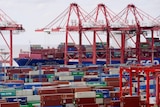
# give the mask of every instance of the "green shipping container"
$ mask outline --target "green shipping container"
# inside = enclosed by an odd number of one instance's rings
[[[96,98],[104,98],[103,94],[101,93],[96,93]]]
[[[154,46],[157,46],[155,47],[160,46],[160,42],[154,42]]]
[[[70,74],[73,76],[84,76],[84,72],[82,71],[74,71]]]
[[[33,82],[33,79],[29,78],[29,83]]]
[[[140,46],[140,48],[149,48],[150,47],[149,44],[145,43],[141,43]]]
[[[87,82],[86,84],[89,86],[93,86],[94,87],[99,86],[103,86],[101,87],[106,86],[107,86],[106,82]]]
[[[29,101],[28,103],[28,107],[33,107],[34,104],[40,104],[40,101]]]
[[[53,78],[54,76],[54,74],[47,74],[46,76],[49,80],[49,78]]]
[[[0,94],[2,97],[11,96],[16,96],[16,90],[14,89],[10,90],[2,90],[1,89]]]
[[[27,105],[20,105],[20,107],[30,107]]]

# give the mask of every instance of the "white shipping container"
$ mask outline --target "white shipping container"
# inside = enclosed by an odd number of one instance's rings
[[[146,85],[146,83],[144,82],[140,82],[140,87],[142,85]]]
[[[156,97],[149,97],[150,102],[148,103],[152,104],[156,104]],[[155,105],[154,107],[156,107]]]
[[[16,90],[16,96],[29,96],[33,95],[33,93],[32,89],[26,89],[24,90]]]
[[[70,82],[70,85],[73,86],[86,86],[86,82]]]
[[[155,93],[155,89],[150,89],[150,91],[149,89],[150,93]]]
[[[146,100],[146,94],[142,95],[140,95],[141,99],[142,100]]]
[[[55,72],[55,76],[70,76],[71,74],[71,72]]]
[[[96,98],[96,104],[103,104],[104,102],[103,98]]]
[[[41,71],[37,70],[38,71],[29,71],[29,75],[35,75],[44,74],[44,71],[42,69]]]
[[[145,81],[145,80],[144,76],[143,79],[141,76],[140,81]],[[134,79],[137,81],[138,81],[138,78]]]
[[[138,83],[136,82],[134,82],[133,85],[133,87],[137,88],[138,87]]]
[[[71,69],[72,68],[76,68],[78,66],[76,65],[65,65],[63,66]]]
[[[31,96],[27,96],[27,101],[40,101],[40,95],[33,95]]]
[[[59,76],[59,80],[74,80],[74,76]]]
[[[23,96],[23,90],[16,90],[16,96]]]
[[[70,68],[69,71],[70,72],[78,70],[75,68]]]
[[[98,78],[98,75],[84,75],[84,78]]]
[[[136,93],[134,92],[136,92],[136,88],[134,87],[132,87],[132,92]]]
[[[65,107],[75,107],[75,105],[73,104],[65,104]]]
[[[75,92],[75,98],[95,98],[96,96],[96,92],[94,91],[87,91],[85,92]]]
[[[118,72],[116,71],[109,71],[110,76],[111,75],[115,74],[119,74],[119,70]]]
[[[151,85],[155,84],[157,82],[154,80],[150,80],[149,83]],[[145,84],[147,84],[147,80],[145,80]]]
[[[2,76],[1,75],[0,80],[6,80],[4,79],[8,80],[9,78],[9,76]]]

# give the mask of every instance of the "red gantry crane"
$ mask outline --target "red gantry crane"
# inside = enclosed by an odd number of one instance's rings
[[[128,6],[119,13],[117,15],[115,18],[113,18],[114,21],[118,20],[123,21],[124,27],[122,26],[117,29],[116,30],[122,30],[120,31],[125,32],[124,35],[126,35],[123,39],[122,37],[122,41],[125,41],[129,39],[135,44],[135,50],[132,49],[132,54],[133,52],[134,56],[127,56],[127,58],[131,58],[136,59],[139,64],[141,60],[151,60],[151,64],[153,62],[154,58],[154,31],[160,29],[160,26],[156,26],[158,25],[158,22],[152,17],[148,14],[138,8],[133,4],[129,4]],[[148,54],[152,54],[152,57],[144,57],[144,55],[142,56],[141,50],[144,54],[144,51],[141,47],[141,42],[142,38],[146,39],[147,34],[145,33],[149,31],[150,31],[152,39],[150,44],[151,48],[152,49],[146,49],[147,51],[150,50],[152,51]],[[129,55],[128,52],[129,49],[127,47],[125,50],[125,46],[127,45],[123,44],[126,42],[122,42],[122,51],[123,51]],[[112,30],[114,30],[116,29],[114,27]],[[121,55],[122,56],[124,56],[122,52]],[[146,40],[148,43],[149,41]],[[132,38],[136,37],[135,38],[135,39]],[[127,39],[126,37],[127,35]],[[132,48],[134,48],[133,46]]]
[[[64,58],[65,64],[67,64],[69,60],[70,57],[69,56],[67,53],[68,41],[68,37],[71,37],[72,41],[73,40],[70,34],[70,32],[78,32],[79,38],[78,56],[78,60],[79,64],[82,64],[82,61],[92,61],[93,64],[96,64],[97,59],[96,50],[96,32],[101,31],[107,32],[107,38],[108,42],[106,46],[106,52],[109,53],[109,21],[107,18],[107,14],[106,6],[103,4],[99,4],[97,8],[89,14],[86,12],[75,3],[71,3],[69,8],[68,8],[62,13],[54,20],[45,27],[41,29],[37,29],[36,31],[49,32],[47,33],[58,31],[64,31],[65,29],[66,34]],[[88,31],[93,32],[93,45],[92,49],[93,51],[93,55],[92,59],[89,59],[85,57],[81,57],[84,56],[82,50],[82,35],[86,37],[90,44],[92,45],[92,44],[89,39],[85,33]],[[98,21],[99,10],[100,11],[102,11],[105,20],[105,24]],[[109,54],[107,54],[106,57],[107,63],[109,63]],[[63,22],[66,16],[67,18],[67,22],[63,23]],[[77,22],[75,20],[71,20],[71,18],[76,18]],[[58,22],[60,22],[60,24],[58,24],[58,27],[55,27]],[[95,18],[92,16],[96,15],[96,17]],[[86,23],[90,24],[88,25],[84,24]],[[108,17],[112,17],[110,16],[108,16]]]
[[[82,63],[82,19],[83,21],[87,20],[85,19],[87,14],[88,13],[83,12],[82,14],[82,10],[81,12],[80,7],[75,3],[71,3],[73,4],[69,4],[71,5],[66,9],[57,17],[51,22],[48,25],[41,29],[38,29],[35,31],[40,32],[46,32],[50,34],[52,32],[58,32],[65,31],[66,35],[65,37],[65,41],[64,58],[64,62],[67,66],[68,61],[74,57],[71,57],[68,53],[67,48],[68,50],[68,40],[69,36],[73,41],[75,44],[75,42],[71,36],[71,31],[78,32],[79,38],[78,36],[79,40],[79,47],[77,48],[78,52],[78,57],[79,63]],[[70,19],[72,18],[76,20],[74,20]],[[86,15],[84,15],[85,13]]]
[[[12,65],[13,67],[13,60],[12,62],[13,58],[13,31],[24,31],[24,29],[21,24],[18,24],[9,17],[5,12],[0,9],[0,34],[5,43],[9,49],[9,52],[3,52],[1,49],[1,57],[2,61],[0,62],[5,63],[9,63],[11,67]],[[8,42],[3,33],[3,31],[9,31],[10,35],[10,41]],[[3,56],[4,54],[4,58]]]
[[[98,4],[97,8],[95,8],[92,12],[88,13],[75,3],[71,3],[69,7],[62,12],[62,13],[46,26],[44,28],[35,30],[38,32],[46,32],[50,34],[52,32],[58,32],[65,31],[65,39],[64,60],[64,64],[68,64],[69,59],[77,59],[80,65],[84,61],[91,61],[94,65],[98,59],[104,59],[106,60],[106,64],[110,64],[112,59],[113,60],[117,60],[115,61],[122,63],[126,63],[126,60],[131,59],[136,59],[139,64],[141,59],[142,60],[151,60],[151,62],[153,62],[154,56],[154,42],[153,40],[154,36],[154,32],[155,30],[159,30],[159,26],[156,26],[158,22],[154,20],[151,16],[139,9],[134,5],[130,4],[124,9],[119,13],[117,15],[114,13],[103,4]],[[148,55],[152,53],[152,57],[146,57],[142,56],[141,47],[141,37],[146,38],[146,31],[150,31],[151,33],[152,38],[152,42],[150,43],[151,49],[150,48],[147,50],[152,50],[152,52],[148,52]],[[71,35],[71,32],[76,32],[78,35],[79,43],[77,49],[76,56],[78,56],[78,60],[77,57],[70,56],[68,52],[68,42],[69,36],[73,42],[74,44],[75,42]],[[82,37],[86,37],[92,47],[92,57],[90,58],[86,57],[85,54],[84,50],[82,48]],[[104,48],[100,50],[97,50],[96,44],[97,42],[96,37],[98,37],[104,46]],[[119,49],[111,49],[111,44],[110,46],[111,38],[116,42],[119,47]],[[106,44],[104,45],[102,40],[98,33],[99,32],[105,32],[106,39],[105,42]],[[131,50],[128,48],[126,42],[127,40],[131,40],[135,46],[130,48],[132,49]],[[90,39],[86,35],[88,31],[92,33],[93,35],[93,42],[90,42]],[[117,32],[121,34],[120,37],[120,42],[119,44],[119,39],[116,38],[120,36],[115,35],[115,31],[117,34]],[[151,25],[146,24],[145,21],[147,21],[151,22]],[[118,57],[113,56],[114,53],[118,53]],[[98,53],[105,53],[102,55],[98,55]],[[120,24],[115,26],[114,23]],[[86,23],[90,23],[87,26]],[[145,53],[144,50],[143,53]],[[101,52],[104,51],[106,52]]]
[[[102,58],[107,57],[105,58],[106,60],[106,64],[110,64],[111,63],[111,59],[110,44],[110,33],[111,35],[110,26],[110,22],[112,22],[112,16],[113,18],[115,14],[106,6],[103,4],[98,4],[97,8],[93,10],[93,11],[89,13],[90,16],[94,18],[94,23],[98,24],[99,30],[94,30],[93,28],[93,34],[94,32],[93,37],[93,64],[96,64],[97,59],[104,59]],[[105,43],[107,44],[103,44],[103,42],[101,38],[98,33],[98,31],[101,31],[106,33],[106,41]],[[103,50],[97,49],[96,44],[97,40],[96,39],[96,35],[99,38],[102,44],[102,46],[105,47],[101,49]],[[100,53],[104,52],[105,53],[101,56],[98,56],[97,53],[98,52],[102,52]]]

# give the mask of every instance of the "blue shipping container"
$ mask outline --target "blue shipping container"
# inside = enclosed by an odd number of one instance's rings
[[[24,84],[22,83],[5,83],[4,86],[8,88],[24,88]]]
[[[24,84],[24,89],[32,89],[38,87],[42,87],[42,84],[40,83],[38,84]]]
[[[10,98],[6,98],[6,101],[9,102],[18,102],[22,105],[27,105],[27,97],[14,97]]]

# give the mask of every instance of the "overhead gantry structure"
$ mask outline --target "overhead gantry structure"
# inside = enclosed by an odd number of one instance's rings
[[[71,3],[69,8],[68,8],[62,13],[54,20],[49,24],[45,27],[41,29],[37,29],[36,31],[49,32],[47,33],[58,31],[64,31],[65,29],[66,34],[65,47],[65,51],[64,60],[66,65],[68,62],[69,55],[67,54],[68,40],[68,36],[70,36],[71,37],[69,32],[78,32],[79,38],[78,56],[79,64],[82,64],[82,61],[87,60],[92,61],[94,65],[95,64],[96,64],[97,59],[96,50],[96,32],[101,31],[107,32],[107,41],[109,41],[109,21],[107,18],[107,13],[106,6],[103,4],[99,4],[97,8],[93,11],[90,14],[86,12],[75,3]],[[91,45],[93,45],[92,50],[93,48],[93,55],[92,59],[90,59],[82,58],[83,53],[82,52],[82,35],[84,35],[87,39]],[[64,21],[65,18],[63,17],[67,17],[67,21],[64,26],[54,28],[55,24],[61,19],[63,19],[61,22],[60,20],[61,24],[63,20]],[[90,41],[87,37],[85,33],[88,31],[93,32],[93,44]],[[98,17],[100,11],[101,11],[105,19],[105,23],[107,24],[101,23],[99,22]],[[73,20],[71,20],[73,13],[75,13],[75,16],[72,17],[76,18],[75,17],[77,18],[77,22],[75,23],[73,23]],[[109,42],[107,42],[106,53],[109,53]],[[110,59],[109,54],[107,54],[106,57],[107,63],[109,63]],[[89,25],[89,26],[85,24],[86,23],[90,24]],[[95,14],[95,18],[93,17]]]
[[[135,46],[135,59],[136,59],[139,64],[141,60],[151,60],[152,64],[153,63],[154,57],[154,31],[160,30],[159,22],[157,21],[152,17],[148,14],[138,8],[133,4],[129,4],[129,5],[116,15],[116,17],[112,19],[115,21],[117,20],[117,21],[121,19],[121,20],[123,23],[123,25],[117,29],[115,30],[119,30],[122,31],[122,40],[120,41],[125,41],[129,39],[131,39],[131,40]],[[151,41],[152,41],[150,45],[151,47],[151,49],[147,49],[152,51],[152,57],[146,58],[141,57],[141,51],[140,46],[141,40],[142,38],[146,39],[147,33],[146,35],[146,31],[150,31],[151,32],[151,36],[152,40]],[[121,56],[123,57],[127,50],[125,49],[126,47],[124,46],[126,46],[125,42],[122,42],[121,51]],[[133,39],[134,35],[136,39],[135,40]],[[149,41],[145,40],[148,42],[150,42]],[[134,46],[132,47],[133,49],[134,47]],[[115,29],[114,27],[113,30]]]
[[[7,46],[9,50],[9,52],[5,52],[1,51],[1,60],[2,58],[1,62],[4,63],[9,63],[10,66],[13,66],[13,32],[25,31],[24,30],[24,29],[21,24],[18,24],[9,17],[5,12],[0,9],[0,34],[2,38]],[[3,31],[9,31],[10,35],[10,38],[9,43],[3,33]],[[5,58],[3,56],[4,54]]]
[[[121,63],[126,63],[126,59],[127,61],[130,57],[126,55],[129,51],[127,50],[129,49],[126,43],[127,39],[128,40],[132,41],[135,46],[131,47],[136,49],[132,51],[135,51],[135,56],[130,58],[135,58],[139,64],[141,59],[142,60],[151,60],[151,62],[153,62],[154,52],[154,40],[153,42],[154,35],[154,31],[159,30],[160,28],[158,24],[159,22],[154,20],[154,18],[149,15],[136,7],[135,5],[131,4],[130,4],[118,14],[116,14],[103,4],[98,4],[98,5],[94,10],[89,13],[88,13],[77,4],[75,3],[71,3],[69,7],[66,9],[57,17],[46,26],[44,28],[35,30],[38,32],[46,32],[50,34],[52,32],[58,32],[65,31],[65,40],[64,61],[66,65],[70,59],[74,59],[73,57],[69,56],[67,49],[68,49],[68,41],[69,37],[71,38],[74,43],[76,43],[75,42],[71,35],[71,32],[77,32],[78,34],[79,41],[77,49],[78,50],[77,54],[79,62],[80,65],[84,61],[92,61],[93,64],[96,64],[97,59],[104,59],[106,60],[106,64],[110,64],[112,59],[113,60],[117,60]],[[141,55],[140,46],[141,38],[146,38],[146,31],[150,31],[151,32],[152,40],[151,47],[152,53],[152,57],[146,58],[142,58]],[[96,44],[96,39],[97,37],[102,41],[101,37],[99,36],[98,32],[105,32],[105,40],[106,44],[104,49],[99,51],[104,51],[104,55],[101,56],[101,57],[97,55]],[[89,59],[84,56],[82,49],[82,37],[86,37],[92,47],[92,58]],[[110,38],[114,39],[115,43],[119,46],[120,50],[120,57],[116,58],[112,58],[111,42]],[[93,37],[93,41],[92,43],[88,37],[87,38],[86,32],[92,32]],[[151,25],[147,25],[144,21],[148,21],[152,23]],[[120,36],[115,35],[115,32],[120,34]],[[87,26],[86,23],[90,23]],[[117,37],[121,37],[118,40]],[[117,23],[116,26],[113,24]],[[76,20],[72,20],[72,18],[74,19]],[[132,39],[135,38],[137,39]]]

